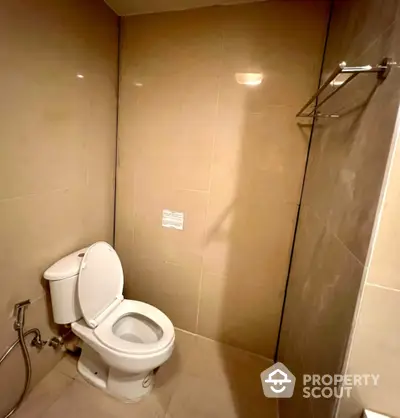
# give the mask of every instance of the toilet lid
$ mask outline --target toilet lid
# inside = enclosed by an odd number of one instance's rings
[[[117,254],[113,248],[105,242],[98,242],[89,247],[82,260],[79,273],[78,286],[78,296],[81,309],[84,318],[86,322],[90,327],[95,328],[98,324],[100,315],[118,300],[122,301],[123,281],[123,272],[121,263]]]

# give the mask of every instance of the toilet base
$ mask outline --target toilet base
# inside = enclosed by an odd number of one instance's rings
[[[112,368],[105,364],[100,355],[90,347],[84,343],[82,348],[82,352],[77,367],[78,371],[87,382],[100,389],[105,391],[110,395],[126,403],[132,403],[140,401],[143,397],[150,393],[154,385],[154,375],[153,371],[137,374],[125,373],[119,370]]]
[[[130,374],[127,374],[116,369],[110,368],[107,383],[107,392],[111,395],[125,402],[133,403],[141,400],[145,396],[150,393],[154,385],[154,375],[153,371],[134,375]]]
[[[99,354],[90,347],[87,344],[83,343],[80,357],[78,361],[77,368],[78,371],[87,382],[100,389],[105,390],[107,389],[108,366],[104,363]]]

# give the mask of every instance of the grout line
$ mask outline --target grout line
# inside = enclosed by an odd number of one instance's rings
[[[365,265],[350,248],[342,241],[336,233],[330,232],[333,237],[337,239],[337,240],[344,248],[360,265],[363,269],[365,266]]]
[[[209,193],[209,191],[208,190],[194,189],[181,188],[176,190],[181,191],[194,192],[199,193]]]
[[[344,248],[360,265],[363,269],[365,267],[365,263],[362,262],[357,256],[341,239],[333,230],[329,225],[329,221],[325,222],[321,218],[317,212],[310,206],[306,206],[312,211],[313,216],[315,216],[321,224],[323,228],[325,228],[328,234],[335,238]]]
[[[118,41],[117,50],[117,79],[116,92],[117,96],[116,111],[116,120],[115,143],[115,149],[114,172],[114,190],[113,213],[113,221],[112,240],[112,244],[115,249],[116,246],[116,226],[117,204],[117,175],[119,163],[119,142],[118,138],[119,134],[119,120],[120,98],[120,82],[121,76],[120,72],[121,66],[121,29],[122,21],[121,17],[118,17],[118,34],[117,43]]]
[[[249,351],[245,349],[234,346],[225,342],[218,341],[208,337],[189,331],[176,327],[174,327],[174,329],[186,334],[192,335],[193,337],[203,339],[213,343],[216,345],[220,345],[234,349],[251,356],[254,357],[258,358],[262,360],[272,362],[273,364],[273,359],[271,359],[260,354]]]
[[[394,17],[392,21],[386,26],[384,30],[379,33],[359,54],[353,57],[354,61],[358,61],[369,52],[374,48],[374,46],[394,28],[398,19],[399,18]],[[358,32],[353,39],[354,42],[362,33],[363,32]]]
[[[173,9],[161,10],[153,12],[151,11],[137,12],[133,12],[126,14],[120,16],[122,17],[136,17],[152,15],[163,13],[163,14],[168,13],[175,13],[192,11],[200,9],[208,9],[216,6],[197,6],[195,7],[190,7]],[[218,6],[219,7],[234,6],[255,3],[261,3],[266,0],[241,0],[239,2],[234,0],[229,0]],[[109,6],[116,14],[117,12]],[[107,0],[106,2],[107,6],[108,4]]]
[[[199,326],[200,310],[201,299],[203,279],[204,269],[204,258],[202,255],[202,257],[199,282],[198,289],[197,306],[196,321],[195,328],[197,334]]]
[[[44,196],[55,193],[59,193],[68,192],[74,190],[83,190],[86,186],[84,187],[71,188],[69,187],[61,188],[46,190],[44,190],[36,192],[18,196],[13,196],[2,198],[0,199],[0,203],[18,200],[28,199],[37,197]]]
[[[396,292],[400,292],[400,289],[398,289],[390,287],[377,284],[373,283],[370,283],[366,282],[365,285],[366,286],[378,288],[384,290]]]
[[[121,18],[125,15],[121,15],[111,6],[109,1],[108,0],[104,0],[105,3],[111,11],[113,11],[118,18]]]
[[[197,309],[195,329],[198,333],[199,329],[200,307],[203,283],[204,269],[204,257],[205,245],[207,234],[207,222],[209,214],[210,203],[211,199],[211,191],[213,172],[213,166],[215,154],[215,149],[217,130],[219,109],[220,91],[220,77],[218,77],[218,87],[216,103],[215,110],[215,120],[211,153],[210,160],[209,174],[208,185],[208,191],[205,215],[204,224],[204,229],[202,238],[203,240],[201,262],[200,279],[198,288]]]

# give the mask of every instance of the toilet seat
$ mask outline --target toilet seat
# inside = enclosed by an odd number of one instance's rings
[[[89,327],[96,328],[103,320],[123,299],[122,293],[124,281],[122,265],[118,256],[114,249],[107,242],[97,242],[88,248],[83,258],[80,266],[78,282],[78,294],[79,304],[84,318]]]
[[[124,299],[93,331],[97,339],[106,346],[111,349],[128,354],[134,354],[141,355],[152,354],[163,350],[171,344],[173,344],[174,338],[174,331],[173,324],[165,314],[153,306],[142,302]],[[117,336],[114,332],[113,327],[119,319],[130,314],[139,314],[149,319],[157,325],[162,332],[161,336],[156,342],[148,343],[140,343],[128,341]]]
[[[111,246],[104,242],[97,242],[88,248],[82,260],[79,272],[78,285],[78,298],[85,322],[92,331],[97,340],[110,349],[122,353],[136,355],[144,355],[157,353],[165,349],[174,342],[174,331],[173,324],[165,314],[151,305],[142,302],[130,300],[124,300],[122,293],[123,285],[123,272],[121,263],[117,254]],[[130,336],[139,337],[139,329],[147,329],[157,341],[151,342],[132,342],[117,335],[114,331],[114,325],[125,317],[131,315],[137,324],[138,333],[130,332]],[[158,337],[153,325],[162,334]]]

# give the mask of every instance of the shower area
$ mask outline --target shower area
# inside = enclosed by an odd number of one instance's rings
[[[398,324],[388,319],[396,315],[397,294],[395,240],[399,238],[394,208],[400,195],[396,183],[399,92],[400,2],[372,0],[276,0],[249,2],[200,0],[160,2],[139,0],[57,0],[7,0],[0,4],[0,82],[3,94],[0,115],[0,278],[3,289],[0,296],[0,356],[15,340],[12,308],[18,300],[32,299],[26,314],[28,327],[40,327],[45,341],[60,332],[52,321],[48,290],[41,277],[45,269],[62,256],[101,239],[114,246],[124,267],[124,297],[146,302],[165,312],[177,329],[176,355],[161,369],[154,403],[130,409],[99,398],[105,395],[90,391],[84,396],[71,358],[45,345],[40,351],[30,346],[33,390],[19,416],[51,418],[52,414],[88,416],[103,404],[104,416],[179,417],[270,418],[360,418],[365,408],[400,417],[400,409],[390,388],[396,368],[381,360],[382,354],[396,363],[400,355],[397,340],[390,339]],[[349,399],[304,398],[302,374],[334,375],[341,373],[376,373],[382,376],[378,388],[354,388]],[[0,369],[0,418],[18,401],[26,373],[17,347]],[[294,397],[277,401],[263,398],[260,373],[275,361],[283,362],[297,378]],[[68,409],[72,404],[83,405],[79,412]],[[370,315],[377,310],[382,311],[379,319]]]

